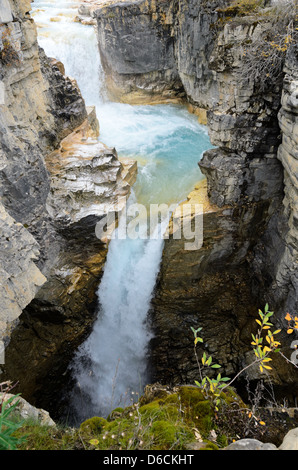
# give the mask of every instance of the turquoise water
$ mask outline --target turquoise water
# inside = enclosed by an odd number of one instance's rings
[[[68,75],[76,79],[87,105],[95,105],[100,125],[100,140],[108,146],[115,147],[120,157],[129,156],[138,160],[138,175],[129,203],[134,202],[145,204],[177,203],[184,199],[202,177],[198,164],[203,152],[211,147],[206,128],[198,124],[197,118],[179,105],[132,106],[108,101],[105,96],[104,78],[100,62],[95,31],[92,26],[84,26],[73,21],[78,3],[55,0],[46,2],[35,0],[33,14],[38,26],[39,42],[47,54],[62,61]],[[70,367],[77,386],[73,391],[72,403],[79,420],[95,414],[107,415],[113,407],[126,404],[141,391],[150,378],[147,374],[148,347],[152,334],[147,323],[147,316],[162,256],[163,239],[115,239],[110,242],[102,280],[98,290],[98,316],[91,334],[78,350]]]
[[[107,145],[115,148],[120,156],[132,156],[138,161],[139,177],[134,189],[140,202],[177,202],[185,198],[196,182],[202,178],[198,163],[204,151],[211,147],[206,128],[198,124],[197,117],[189,113],[183,106],[176,105],[133,106],[107,101],[104,96],[104,79],[100,63],[96,35],[93,27],[73,22],[79,2],[60,2],[56,0],[46,2],[35,0],[34,5],[33,16],[38,26],[39,42],[49,56],[55,57],[64,63],[67,74],[77,80],[87,105],[96,105],[100,127],[100,140]]]

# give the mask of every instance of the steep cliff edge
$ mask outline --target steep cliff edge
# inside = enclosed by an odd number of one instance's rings
[[[102,218],[107,204],[118,212],[118,197],[124,205],[137,171],[135,161],[119,161],[116,151],[98,142],[99,126],[94,107],[87,108],[75,81],[64,75],[63,65],[55,60],[47,57],[38,45],[35,25],[30,15],[31,1],[10,0],[0,4],[0,136],[0,194],[1,198],[0,277],[1,300],[0,315],[0,340],[5,346],[4,363],[1,367],[1,378],[18,382],[23,396],[32,402],[38,398],[40,390],[45,386],[51,396],[52,377],[63,372],[73,351],[87,332],[93,320],[96,291],[107,251],[107,241],[98,239],[95,232],[96,223]]]
[[[172,2],[164,1],[149,1],[139,0],[137,1],[120,3],[115,1],[109,2],[104,2],[100,8],[93,13],[97,17],[99,49],[102,65],[106,75],[106,85],[110,98],[133,104],[166,102],[180,102],[184,97],[184,91],[179,77],[175,59],[173,28],[174,17],[175,13]]]
[[[191,326],[203,326],[208,349],[224,366],[228,374],[234,373],[249,361],[250,335],[257,310],[267,302],[275,313],[275,321],[285,331],[284,316],[287,311],[297,313],[297,248],[295,220],[297,183],[295,178],[296,140],[295,61],[293,51],[295,42],[287,29],[287,14],[293,15],[294,7],[289,1],[280,11],[280,2],[179,0],[160,2],[146,0],[130,1],[120,2],[108,1],[94,13],[98,22],[100,52],[105,55],[105,44],[110,41],[112,50],[117,50],[115,57],[111,54],[103,61],[108,83],[128,102],[130,91],[150,101],[150,90],[153,103],[156,96],[162,96],[159,87],[166,77],[160,80],[159,72],[163,67],[180,79],[188,103],[201,115],[205,114],[211,142],[216,148],[206,152],[199,164],[207,181],[190,194],[190,199],[196,198],[209,208],[204,215],[204,242],[201,250],[188,252],[183,248],[185,240],[166,239],[161,269],[152,308],[155,339],[152,348],[155,379],[175,383],[186,382],[195,378],[196,368],[193,355]],[[297,384],[297,370],[277,362],[273,382],[281,387],[285,384]],[[151,90],[146,81],[146,71],[140,58],[140,49],[151,52],[150,69]],[[160,65],[159,59],[163,57],[168,43],[165,38],[171,42],[170,63]],[[289,358],[289,338],[284,334],[285,352]],[[286,69],[282,70],[287,50],[289,55]],[[171,89],[172,76],[164,89]],[[146,26],[146,35],[141,29],[140,23]],[[152,34],[156,41],[148,40]],[[250,378],[260,378],[257,373]],[[276,51],[284,54],[275,56]]]

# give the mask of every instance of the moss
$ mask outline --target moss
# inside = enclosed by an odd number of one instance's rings
[[[207,441],[206,445],[199,450],[219,450],[219,447],[214,443],[210,441]]]
[[[179,397],[177,393],[172,393],[174,394],[167,395],[165,399],[164,398],[163,403],[167,404],[172,403],[179,404]]]
[[[160,421],[155,421],[152,426],[152,430],[151,430],[154,441],[154,443],[158,448],[167,449],[175,443],[176,439],[176,426],[171,423],[167,421],[162,420]]]
[[[111,421],[116,419],[124,415],[124,409],[121,407],[117,407],[111,412],[107,418],[107,421]]]
[[[145,417],[159,417],[162,412],[159,400],[156,400],[152,402],[142,406],[139,409],[140,414],[144,416]]]
[[[81,424],[80,427],[80,431],[84,433],[90,433],[93,435],[101,434],[101,433],[108,423],[107,420],[101,417],[93,417],[89,419],[88,419]]]
[[[202,391],[197,387],[189,387],[185,386],[181,387],[180,394],[181,404],[184,411],[184,416],[190,426],[193,422],[204,435],[210,431],[212,425],[212,421],[214,417],[214,413],[210,402],[206,400]]]
[[[195,423],[201,432],[203,436],[207,436],[213,427],[214,413],[214,411],[210,401],[206,400],[205,400],[198,402],[195,406],[193,410]]]
[[[244,404],[232,388],[228,388],[221,394],[222,406],[215,417],[213,402],[206,399],[201,390],[195,386],[181,386],[177,393],[167,394],[161,398],[154,397],[152,401],[141,406],[137,404],[123,409],[118,407],[110,415],[109,420],[99,417],[94,417],[84,421],[78,429],[47,427],[26,422],[18,432],[18,436],[28,436],[21,449],[52,450],[142,450],[179,450],[188,449],[196,442],[194,430],[198,430],[205,442],[204,450],[212,450],[225,447],[230,439],[232,425],[221,418],[235,414],[226,412],[229,410],[239,408],[243,411]],[[213,428],[218,436],[216,443],[209,441],[208,436]]]
[[[31,419],[27,419],[19,429],[15,433],[16,437],[20,438],[24,441],[18,446],[18,450],[80,450],[84,449],[84,446],[78,430],[74,429],[57,426],[49,426],[43,425]]]
[[[183,405],[189,406],[193,406],[199,401],[205,400],[204,399],[204,395],[202,391],[197,387],[193,386],[194,387],[188,386],[182,386],[179,393],[179,396]]]
[[[183,450],[188,448],[188,444],[194,441],[194,434],[192,429],[188,425],[181,422],[173,422],[166,420],[160,420],[154,422],[151,427],[150,434],[152,438],[152,444],[151,448],[154,450],[164,449],[165,450],[172,449],[176,449]]]
[[[226,435],[222,434],[218,435],[216,440],[219,447],[219,448],[223,448],[227,446],[228,446],[229,443],[228,438]]]

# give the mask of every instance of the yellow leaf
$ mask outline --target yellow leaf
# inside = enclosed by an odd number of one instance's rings
[[[270,329],[270,326],[264,326],[263,329]]]
[[[259,424],[264,426],[266,423],[264,421],[260,421]]]
[[[269,366],[265,365],[264,365],[264,368],[271,370],[273,369]]]
[[[287,330],[287,333],[290,334],[293,332],[293,328],[292,330],[291,328]]]
[[[285,318],[287,321],[291,321],[291,317],[289,313],[287,313],[285,317]]]
[[[92,439],[88,442],[91,444],[95,446],[99,444],[99,441],[96,439]]]
[[[260,325],[262,325],[261,321],[257,319],[256,318],[256,322]]]
[[[264,358],[262,362],[268,362],[272,360],[271,358],[265,358],[265,360]]]

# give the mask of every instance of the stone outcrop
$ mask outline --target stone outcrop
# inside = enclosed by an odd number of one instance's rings
[[[175,60],[173,30],[174,13],[172,1],[149,2],[141,0],[121,3],[114,1],[105,2],[94,14],[97,19],[99,47],[102,65],[106,75],[106,85],[110,98],[134,104],[138,103],[179,102],[184,96],[183,88],[179,77]]]
[[[55,427],[56,425],[49,415],[48,411],[34,407],[28,402],[21,397],[16,397],[13,399],[14,395],[7,393],[0,393],[0,399],[1,403],[5,403],[9,400],[11,400],[7,406],[12,406],[16,405],[12,414],[16,414],[17,418],[20,418],[24,420],[28,420],[33,421],[43,426]]]
[[[23,310],[34,297],[37,291],[46,281],[45,277],[36,266],[36,261],[39,255],[39,247],[37,242],[34,238],[24,227],[21,223],[17,223],[7,212],[2,204],[0,204],[0,245],[3,251],[1,249],[1,282],[0,289],[1,305],[0,330],[1,340],[3,341],[10,336],[11,329]]]
[[[73,351],[88,333],[94,318],[97,288],[106,256],[108,240],[97,238],[96,225],[102,218],[106,207],[119,211],[118,202],[125,204],[136,175],[136,163],[128,159],[120,162],[115,150],[106,147],[98,141],[99,125],[94,108],[87,108],[75,81],[65,75],[63,65],[55,60],[47,57],[38,45],[35,25],[29,14],[31,6],[29,1],[10,0],[8,10],[0,8],[0,74],[2,98],[0,120],[0,195],[1,199],[0,220],[1,231],[0,244],[1,326],[0,341],[5,343],[5,364],[1,366],[1,378],[18,383],[22,396],[33,404],[39,401],[47,410],[54,390],[53,377],[64,373]],[[47,393],[41,393],[45,386]]]

